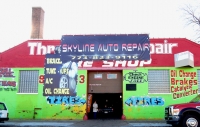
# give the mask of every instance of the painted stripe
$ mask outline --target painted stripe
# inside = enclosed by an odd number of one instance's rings
[[[137,127],[173,127],[169,124],[161,123],[128,123],[132,126]]]
[[[56,127],[54,126],[64,127],[68,126],[74,123],[63,123],[49,122],[44,122],[40,123],[42,122],[38,123],[33,122],[31,123],[21,123],[20,126],[51,126]]]
[[[41,126],[46,127],[44,126],[53,127],[58,127],[56,126],[62,127],[66,127],[71,125],[74,123],[69,123],[65,122],[61,123],[63,122],[25,122],[21,123],[15,122],[6,122],[5,124],[4,122],[4,126],[6,123],[6,125],[13,126],[33,126],[31,127]]]

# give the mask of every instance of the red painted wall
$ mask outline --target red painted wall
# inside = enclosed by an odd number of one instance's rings
[[[0,54],[0,67],[27,67],[31,68],[40,67],[44,67],[44,61],[45,57],[46,56],[41,53],[46,53],[49,48],[49,52],[52,46],[53,47],[57,45],[60,45],[60,40],[28,40],[12,48],[5,51]],[[151,60],[152,58],[151,64],[145,64],[142,66],[147,67],[165,67],[163,66],[173,67],[174,65],[174,54],[185,51],[190,51],[194,56],[194,65],[196,66],[200,66],[200,54],[198,53],[200,50],[200,45],[193,42],[184,38],[177,38],[173,39],[171,38],[160,38],[158,39],[150,39],[150,44],[152,45],[153,43],[155,50],[156,48],[158,52],[156,54],[155,52],[151,54]],[[101,67],[102,65],[102,61],[97,61],[93,63],[93,67]],[[157,54],[159,53],[160,45],[161,45],[168,50],[163,50],[163,53]],[[172,48],[172,52],[170,53],[169,49],[169,45],[178,45]],[[133,65],[135,61],[132,61]],[[150,49],[153,50],[153,48]]]

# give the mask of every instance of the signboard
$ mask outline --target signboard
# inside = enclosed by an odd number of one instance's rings
[[[123,76],[124,81],[128,81],[130,83],[135,83],[133,84],[139,83],[143,83],[148,81],[148,79],[147,75],[148,77],[147,73],[139,72],[136,70],[135,71],[127,73]]]
[[[45,61],[44,84],[44,88],[43,95],[46,96],[76,96],[77,91],[76,90],[77,83],[78,79],[78,61],[97,60],[105,60],[103,59],[110,60],[150,60],[150,51],[149,36],[146,34],[136,34],[134,35],[89,35],[85,36],[81,35],[66,35],[62,36],[61,42],[60,46],[55,47],[55,54],[46,54]],[[102,79],[102,74],[97,74],[95,78]],[[109,76],[108,79],[113,79],[113,77]]]
[[[66,60],[67,62],[63,63],[61,59],[59,54],[47,54],[45,60],[45,67],[44,86],[43,96],[57,95],[64,96],[62,95],[76,96],[76,90],[78,71],[78,62],[73,61],[67,61],[70,57],[66,57],[67,60]]]
[[[150,60],[150,43],[148,34],[135,34],[131,35],[81,35],[66,35],[62,36],[61,43],[61,50],[57,50],[61,52],[61,57],[70,56],[71,60],[79,60],[77,61],[84,60],[135,60]]]
[[[192,53],[188,51],[183,51],[185,52],[179,52],[181,53],[174,54],[174,57],[175,67],[180,67],[189,66],[194,67],[194,57]]]

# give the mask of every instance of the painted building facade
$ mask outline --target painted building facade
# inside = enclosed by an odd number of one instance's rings
[[[116,96],[120,95],[122,102],[119,106],[126,117],[126,119],[164,119],[164,106],[177,103],[188,102],[198,94],[200,93],[200,54],[199,56],[200,45],[183,38],[162,38],[158,39],[150,39],[151,52],[150,50],[151,60],[121,61],[80,61],[78,64],[78,80],[76,89],[77,93],[76,96],[43,96],[43,92],[52,92],[44,89],[44,72],[45,54],[54,52],[55,46],[60,45],[60,40],[28,40],[0,54],[0,100],[6,103],[9,110],[10,119],[83,119],[83,116],[91,112],[91,107],[93,100],[91,96],[99,93],[103,94],[112,93],[118,93]],[[174,59],[174,54],[185,51],[190,51],[194,56],[194,67],[175,67]],[[103,80],[109,81],[114,84],[118,84],[114,81],[120,81],[116,88],[119,88],[118,91],[112,87],[105,86]],[[55,93],[59,91],[54,91]]]

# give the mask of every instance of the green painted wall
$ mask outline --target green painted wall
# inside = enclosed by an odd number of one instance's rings
[[[138,68],[135,70],[123,70],[123,76],[125,76],[123,83],[123,113],[127,119],[164,119],[164,108],[169,105],[177,103],[188,102],[198,94],[189,95],[184,97],[174,98],[174,95],[181,93],[192,91],[193,92],[197,91],[199,85],[194,83],[197,81],[197,76],[198,75],[194,76],[196,72],[197,75],[197,68],[145,68]],[[78,72],[79,78],[77,86],[77,96],[79,101],[85,102],[86,103],[76,104],[69,100],[67,104],[65,103],[54,104],[59,102],[55,100],[51,105],[47,99],[47,97],[43,96],[43,83],[38,83],[38,94],[18,94],[19,78],[19,74],[20,70],[39,70],[39,74],[42,75],[44,74],[44,68],[12,68],[11,72],[0,73],[0,101],[5,102],[9,110],[9,115],[11,119],[73,119],[83,119],[83,117],[86,112],[87,88],[87,70],[79,70]],[[148,69],[169,69],[170,73],[170,85],[171,93],[161,94],[149,94],[148,89]],[[144,79],[141,83],[137,83],[136,91],[126,91],[126,84],[132,84],[129,81],[130,76],[129,73],[135,72],[142,72]],[[184,73],[181,71],[188,72],[193,72],[193,79],[191,75],[187,77],[188,76],[181,77],[180,73]],[[177,86],[179,87],[183,86],[182,90],[175,92],[175,87],[177,90]],[[184,84],[180,84],[180,80],[185,80]],[[1,81],[7,81],[6,87]],[[137,99],[141,100],[137,104],[134,101]],[[175,80],[178,84],[173,84]],[[75,98],[68,97],[73,100]],[[7,75],[9,77],[4,77]],[[176,72],[176,75],[173,73]]]
[[[197,76],[193,76],[198,73],[196,68],[178,68],[180,69],[174,68],[138,68],[135,70],[123,70],[123,76],[127,77],[123,80],[123,113],[126,117],[128,119],[164,119],[164,108],[169,105],[179,103],[188,102],[198,94],[198,84],[196,84],[197,80]],[[147,82],[137,83],[136,88],[136,90],[132,91],[127,91],[126,88],[126,84],[132,84],[129,82],[131,79],[131,73],[141,72],[142,75],[144,80],[148,80],[147,75],[148,75],[148,70],[150,69],[155,69],[153,70],[164,69],[169,69],[170,73],[170,93],[165,93],[150,94],[148,91],[148,81]],[[178,97],[180,98],[174,97],[179,93],[183,93],[182,95],[187,92],[187,93],[192,90],[194,94],[186,96]],[[174,89],[178,87],[182,87],[182,89],[178,91]],[[189,71],[190,72],[190,76],[186,75],[187,72],[187,75]],[[174,74],[174,70],[176,73],[175,77]],[[138,103],[135,102],[139,99]],[[174,81],[178,83],[174,84]]]
[[[43,84],[39,83],[38,88],[38,94],[20,94],[17,92],[19,83],[19,71],[22,70],[39,70],[39,74],[42,75],[44,74],[44,69],[42,68],[32,68],[34,69],[28,68],[12,68],[13,76],[15,76],[14,78],[2,77],[0,77],[0,81],[16,81],[17,84],[16,87],[10,86],[4,86],[0,85],[0,101],[5,102],[9,110],[9,117],[12,119],[64,119],[83,119],[83,117],[86,111],[86,103],[82,104],[76,104],[70,103],[66,105],[65,103],[59,104],[49,104],[46,97],[43,96]],[[85,77],[84,82],[78,83],[77,86],[77,92],[78,90],[77,96],[79,97],[86,102],[87,71],[85,70],[79,70],[78,75],[84,75]]]

